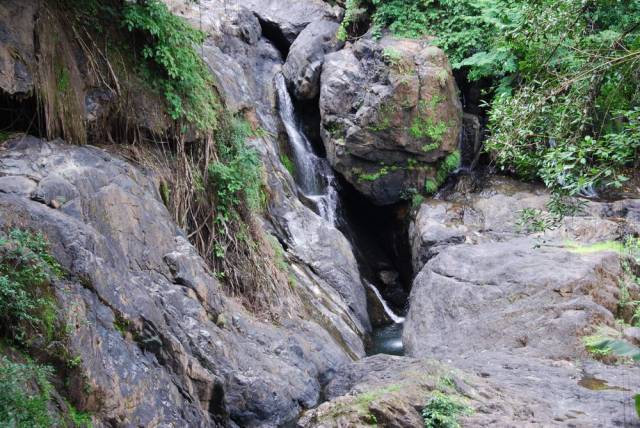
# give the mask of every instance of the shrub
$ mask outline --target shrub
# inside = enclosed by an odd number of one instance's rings
[[[62,269],[48,252],[47,244],[42,234],[35,234],[19,229],[14,229],[7,235],[0,235],[0,322],[3,334],[21,343],[34,340],[40,337],[51,340],[56,332],[56,320],[57,316],[55,302],[48,287],[51,280],[55,277],[62,275]]]
[[[212,75],[194,47],[204,42],[205,34],[192,28],[180,18],[172,14],[165,4],[158,0],[146,0],[142,2],[127,2],[124,8],[122,20],[128,31],[139,34],[145,42],[141,53],[148,62],[142,70],[154,86],[164,94],[170,114],[174,120],[183,119],[193,124],[202,131],[210,131],[216,128],[218,117],[219,102],[213,89]]]
[[[248,122],[238,119],[233,119],[223,135],[218,140],[218,159],[210,163],[208,168],[212,189],[215,195],[216,207],[218,214],[217,222],[229,222],[232,210],[246,202],[250,209],[257,209],[260,205],[260,193],[262,181],[260,160],[256,151],[248,146],[246,142],[253,132]]]
[[[446,180],[448,176],[456,170],[460,166],[461,156],[459,151],[455,151],[450,154],[443,160],[438,169],[434,178],[427,179],[425,183],[425,192],[428,194],[434,194]]]
[[[31,428],[47,428],[53,426],[56,418],[49,412],[48,407],[52,387],[49,380],[53,372],[50,367],[36,364],[32,362],[27,362],[23,364],[14,362],[4,355],[0,360],[0,425],[8,427]]]
[[[430,399],[423,410],[422,414],[425,428],[460,428],[458,420],[459,416],[465,415],[470,413],[471,409],[466,405],[455,398],[438,391],[436,391]]]
[[[640,14],[640,3],[603,0],[580,2],[569,0],[552,0],[541,2],[490,0],[370,0],[374,7],[373,22],[378,29],[385,27],[397,35],[408,37],[436,36],[436,43],[449,54],[454,68],[463,69],[470,80],[485,78],[493,80],[492,94],[497,96],[488,104],[490,136],[486,146],[500,168],[527,179],[540,179],[556,192],[564,194],[590,193],[600,187],[619,187],[626,181],[625,168],[637,161],[640,144],[638,64],[640,57],[640,29],[635,18]]]

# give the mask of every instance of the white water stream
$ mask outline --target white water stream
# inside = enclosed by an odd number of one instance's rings
[[[366,281],[366,285],[372,290],[379,301],[383,307],[387,315],[394,323],[399,324],[404,323],[405,318],[397,315],[390,309],[387,303],[382,296],[377,288],[373,285]]]
[[[276,77],[276,86],[278,98],[280,116],[285,126],[292,152],[296,176],[295,178],[299,188],[306,198],[314,204],[318,214],[334,226],[336,222],[336,212],[338,200],[338,195],[335,185],[335,176],[327,160],[316,155],[309,140],[304,134],[296,118],[294,107],[283,76],[279,73]]]

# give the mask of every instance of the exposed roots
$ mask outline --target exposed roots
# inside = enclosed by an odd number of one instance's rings
[[[218,220],[215,198],[207,176],[207,166],[213,161],[217,160],[214,139],[210,137],[198,142],[186,142],[181,138],[174,143],[160,142],[153,144],[132,144],[119,147],[120,154],[154,172],[159,179],[159,193],[174,218],[212,270],[212,274],[222,283],[229,294],[239,299],[246,308],[255,313],[259,313],[276,322],[294,312],[291,308],[299,301],[291,286],[282,255],[263,230],[259,217],[244,204],[238,206],[228,221],[222,222]]]

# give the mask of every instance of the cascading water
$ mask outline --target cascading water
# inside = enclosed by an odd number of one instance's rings
[[[311,143],[302,131],[296,117],[294,107],[283,75],[279,73],[276,77],[276,88],[278,97],[280,117],[285,126],[292,152],[295,169],[295,178],[300,191],[306,199],[313,203],[318,214],[332,224],[336,224],[336,213],[338,201],[338,195],[335,183],[335,176],[327,160],[316,155],[313,150]]]
[[[393,312],[376,287],[368,282],[365,283],[371,289],[378,300],[382,306],[387,316],[396,324],[401,324],[405,322],[405,318],[397,315]]]

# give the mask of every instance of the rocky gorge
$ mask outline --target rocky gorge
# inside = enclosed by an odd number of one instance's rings
[[[585,345],[587,338],[604,333],[640,346],[639,329],[625,324],[633,315],[620,310],[620,299],[640,300],[636,266],[615,243],[640,234],[640,198],[633,193],[614,200],[585,200],[560,219],[548,211],[553,196],[542,186],[487,172],[488,166],[469,173],[479,156],[480,118],[464,110],[447,55],[427,38],[418,40],[364,32],[356,41],[337,37],[345,5],[316,0],[163,1],[169,11],[204,33],[205,41],[198,51],[209,69],[227,113],[241,117],[255,129],[247,143],[259,156],[266,196],[256,220],[286,286],[272,312],[258,309],[225,288],[226,277],[212,267],[189,231],[181,227],[167,200],[165,166],[156,160],[162,133],[173,126],[156,93],[141,85],[115,87],[108,66],[102,75],[92,46],[82,44],[54,1],[6,0],[0,3],[0,103],[4,113],[0,149],[0,231],[24,230],[42,234],[63,273],[48,284],[64,329],[65,363],[48,357],[41,342],[31,343],[24,352],[55,366],[50,412],[65,415],[77,409],[88,416],[87,426],[202,427],[419,427],[426,426],[426,409],[437,398],[460,403],[459,424],[472,427],[572,426],[577,427],[640,426],[633,397],[640,391],[640,367],[629,359],[595,355]],[[114,141],[122,116],[141,138],[128,146]],[[15,352],[2,340],[0,355],[11,356]],[[521,213],[535,213],[539,216],[528,223]]]

